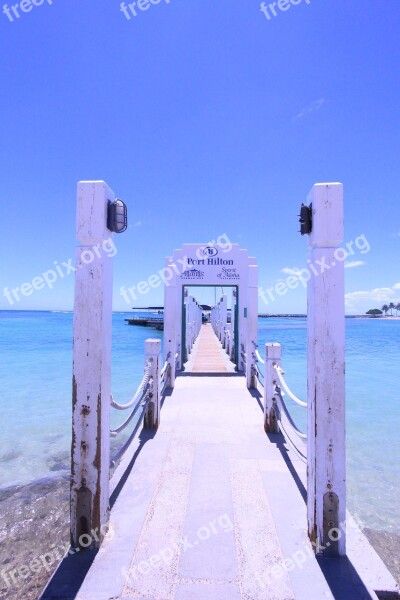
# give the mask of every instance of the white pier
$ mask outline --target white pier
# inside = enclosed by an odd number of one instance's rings
[[[259,347],[257,341],[258,268],[255,258],[235,244],[186,244],[165,261],[164,341],[148,339],[145,344],[143,378],[131,401],[122,404],[110,394],[111,327],[111,267],[102,260],[95,266],[84,266],[77,274],[74,340],[73,429],[71,489],[71,548],[41,597],[45,600],[355,600],[400,598],[397,584],[346,509],[345,434],[345,385],[343,264],[336,260],[343,235],[343,192],[341,184],[316,184],[309,197],[310,230],[306,231],[313,260],[332,265],[308,282],[308,399],[298,399],[285,381],[284,353],[278,339]],[[115,196],[103,182],[80,182],[78,196],[78,262],[88,243],[99,243],[111,234],[107,208]],[[203,311],[195,296],[198,286],[217,286],[231,289],[212,308],[209,323],[203,324]],[[307,411],[308,431],[302,431],[291,417],[291,402]],[[110,437],[119,436],[125,429],[130,434],[115,456],[110,457]],[[123,415],[120,426],[110,431],[110,407]]]

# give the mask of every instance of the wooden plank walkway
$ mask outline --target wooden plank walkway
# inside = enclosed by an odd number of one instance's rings
[[[233,370],[232,362],[229,366],[229,360],[212,328],[211,324],[207,323],[202,325],[199,335],[192,350],[192,357],[188,365],[185,370],[195,373],[226,373]]]

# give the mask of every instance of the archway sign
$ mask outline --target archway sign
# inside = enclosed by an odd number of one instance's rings
[[[236,332],[236,356],[246,353],[248,358],[245,369],[248,387],[251,387],[252,378],[250,357],[254,349],[253,342],[257,342],[258,320],[258,268],[255,257],[250,257],[248,251],[235,244],[228,243],[226,236],[220,236],[219,241],[206,244],[184,244],[181,249],[174,250],[172,257],[167,257],[164,270],[164,348],[165,358],[170,352],[172,357],[178,352],[177,368],[182,369],[184,360],[183,317],[184,289],[188,287],[198,286],[233,287],[236,292],[235,296],[237,315]],[[243,361],[237,360],[237,370],[243,370]]]

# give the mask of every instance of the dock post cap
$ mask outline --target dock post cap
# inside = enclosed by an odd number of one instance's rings
[[[146,354],[157,354],[160,352],[161,346],[161,340],[159,339],[153,339],[149,338],[145,340],[145,350]]]
[[[342,243],[344,236],[343,207],[343,183],[318,183],[313,186],[308,196],[307,202],[311,205],[312,215],[312,230],[308,237],[308,246],[311,248],[334,248],[338,246]]]
[[[269,360],[273,360],[280,359],[282,355],[282,348],[281,344],[277,343],[266,343],[265,346],[265,354],[267,359]]]

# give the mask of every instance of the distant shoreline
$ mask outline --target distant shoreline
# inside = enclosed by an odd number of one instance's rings
[[[0,309],[0,313],[34,313],[32,312],[51,314],[73,314],[74,310],[64,310],[26,309],[22,310],[4,309]],[[303,313],[295,314],[297,313],[259,313],[257,318],[307,318],[307,314]],[[381,315],[373,316],[364,314],[366,315],[345,315],[345,318],[352,319],[369,319],[392,320],[400,320],[400,316],[385,316]],[[131,315],[132,310],[126,311],[113,311],[112,314]]]

